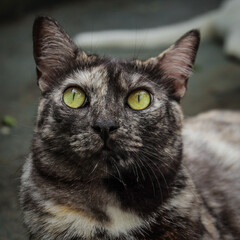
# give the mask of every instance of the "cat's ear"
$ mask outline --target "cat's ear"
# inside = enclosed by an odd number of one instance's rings
[[[37,70],[38,84],[40,88],[43,92],[49,89],[54,78],[58,77],[67,67],[67,66],[71,65],[79,54],[85,54],[79,51],[77,47],[63,29],[56,21],[51,18],[47,17],[36,17],[33,27],[33,44],[34,56],[36,64]]]
[[[165,85],[173,98],[180,100],[184,95],[186,91],[187,86],[187,82],[192,70],[196,56],[197,51],[199,46],[200,38],[200,34],[198,30],[191,30],[184,35],[169,48],[158,56],[158,57],[147,60],[144,64],[151,64],[157,72],[161,73],[161,83]]]

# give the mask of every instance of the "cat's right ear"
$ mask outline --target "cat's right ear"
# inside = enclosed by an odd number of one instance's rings
[[[56,21],[51,18],[47,17],[36,17],[33,27],[33,45],[34,57],[36,64],[37,72],[38,84],[42,92],[48,91],[51,87],[53,81],[63,73],[65,69],[73,64],[75,59],[81,54],[86,55],[84,52],[80,51],[60,25]]]

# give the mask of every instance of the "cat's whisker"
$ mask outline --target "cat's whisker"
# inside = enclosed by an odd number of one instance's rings
[[[118,168],[117,164],[115,160],[113,160],[113,164],[116,169],[118,173],[120,182],[124,185],[124,186],[126,190],[126,184],[123,180],[122,176]]]
[[[95,165],[93,169],[89,174],[90,175],[94,173],[94,172],[97,168],[100,160],[98,160],[98,161]]]
[[[137,166],[140,171],[142,176],[142,178],[145,182],[145,176],[137,160],[136,162],[135,160],[134,164],[136,164],[136,168]],[[135,155],[136,160],[137,158],[137,154],[135,152],[131,152]]]
[[[108,170],[104,170],[104,171],[107,175],[111,176],[116,179],[124,185],[125,188],[126,186],[126,185],[123,180],[120,173],[118,168],[115,163],[113,164],[118,173],[119,177],[115,176],[114,174],[109,172]]]
[[[146,161],[145,164],[146,162],[146,164],[149,168],[153,174],[154,178],[155,177],[158,187],[159,190],[161,195],[161,201],[163,201],[163,197],[162,190],[159,180],[159,178],[156,174],[154,170],[150,164]]]
[[[136,181],[139,182],[139,175],[138,170],[135,164],[132,164],[132,166],[134,173],[136,177]]]
[[[147,168],[145,165],[146,162],[144,161],[142,161],[141,157],[138,157],[139,162],[141,165],[146,171],[148,175],[151,182],[154,194],[155,196],[155,187],[154,183],[152,179],[152,177]]]
[[[162,160],[159,156],[160,155],[155,154],[150,147],[149,150],[146,146],[145,148],[142,148],[141,151],[142,152],[148,155],[149,156],[154,158],[155,159],[156,159],[162,163],[160,164],[162,164],[167,168],[175,171],[177,170],[170,165],[163,161]],[[174,160],[174,158],[171,159]]]
[[[169,190],[168,183],[167,182],[164,175],[163,174],[161,170],[157,164],[150,158],[148,157],[150,156],[144,155],[156,168],[162,177],[166,185],[167,189],[168,192]],[[157,178],[158,181],[158,183],[161,190],[161,187],[158,179]],[[156,173],[155,176],[157,179],[156,175]]]

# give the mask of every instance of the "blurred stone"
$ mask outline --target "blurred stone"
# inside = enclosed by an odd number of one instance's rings
[[[9,135],[10,133],[10,127],[4,126],[0,128],[0,131],[2,135]]]

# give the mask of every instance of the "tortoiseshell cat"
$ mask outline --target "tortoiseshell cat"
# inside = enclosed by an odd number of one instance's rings
[[[240,191],[239,174],[240,114],[232,112],[210,112],[185,121],[182,135],[183,117],[180,102],[186,90],[187,83],[195,58],[200,39],[198,30],[189,31],[167,50],[157,57],[144,62],[139,60],[127,61],[87,54],[77,48],[57,22],[47,17],[40,17],[35,20],[33,29],[34,55],[37,67],[38,84],[42,93],[38,113],[37,123],[30,153],[23,170],[21,190],[21,200],[25,221],[30,233],[30,239],[105,240],[153,240],[240,239]]]

